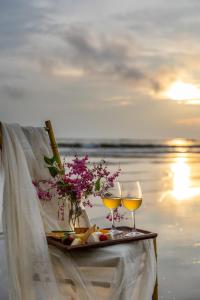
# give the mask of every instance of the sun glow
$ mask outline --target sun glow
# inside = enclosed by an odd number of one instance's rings
[[[179,101],[183,101],[188,104],[200,104],[200,89],[196,86],[192,84],[181,82],[183,81],[177,81],[173,83],[165,93],[165,96],[168,98],[172,100]]]
[[[173,146],[177,146],[177,147],[181,146],[185,147],[191,144],[191,142],[183,138],[176,138],[168,141],[168,145]]]

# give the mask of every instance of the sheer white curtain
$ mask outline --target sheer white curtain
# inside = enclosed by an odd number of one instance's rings
[[[53,271],[46,241],[43,223],[41,216],[36,193],[33,186],[28,166],[33,162],[26,160],[24,152],[29,154],[29,158],[33,159],[31,151],[28,153],[28,143],[23,135],[23,132],[18,125],[10,126],[4,125],[2,126],[3,138],[2,157],[5,181],[4,185],[3,206],[3,229],[5,237],[6,251],[8,260],[9,290],[9,297],[13,300],[23,300],[27,299],[32,300],[39,299],[44,300],[48,299],[53,300],[59,299],[59,295],[55,278]],[[33,166],[32,172],[35,171]]]
[[[32,183],[32,179],[48,178],[49,175],[43,164],[43,155],[51,155],[47,134],[43,128],[22,128],[18,125],[12,125],[2,124],[3,140],[2,159],[4,182],[3,205],[3,223],[4,239],[0,240],[0,254],[3,249],[2,244],[5,243],[7,259],[7,265],[2,258],[0,263],[8,272],[8,288],[10,300],[60,300],[64,299],[89,300],[127,300],[131,299],[144,300],[151,299],[156,276],[154,249],[151,241],[142,241],[137,243],[84,251],[75,252],[71,254],[64,253],[53,247],[48,247],[45,236],[45,231],[57,228],[66,224],[59,224],[57,217],[57,204],[55,200],[42,205],[38,199]],[[86,212],[83,222],[88,223]]]

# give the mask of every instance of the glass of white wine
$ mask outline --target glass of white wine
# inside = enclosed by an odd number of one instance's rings
[[[125,235],[130,237],[135,236],[141,234],[141,233],[137,231],[136,227],[135,216],[135,211],[141,206],[142,202],[142,192],[140,184],[138,181],[123,181],[125,182],[120,182],[121,196],[121,202],[124,207],[131,212],[133,226],[132,227],[132,231]]]
[[[114,224],[114,210],[120,206],[121,204],[121,191],[119,182],[117,182],[112,186],[114,187],[111,187],[102,195],[101,196],[103,203],[106,208],[110,209],[111,215],[111,222],[112,220],[111,231],[112,233],[116,233],[122,232],[117,230]]]

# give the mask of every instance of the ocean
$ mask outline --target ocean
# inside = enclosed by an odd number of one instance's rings
[[[69,159],[75,154],[82,155],[88,153],[91,161],[96,161],[102,159],[106,160],[110,169],[115,170],[120,166],[122,170],[120,179],[135,180],[139,180],[141,184],[143,193],[143,203],[136,213],[136,223],[137,227],[149,230],[158,233],[158,269],[159,299],[168,300],[200,300],[200,287],[199,283],[200,273],[200,141],[196,140],[177,139],[171,140],[127,140],[123,139],[119,140],[89,139],[63,139],[59,141],[59,147],[62,155]],[[94,207],[87,210],[93,222],[100,226],[108,226],[109,224],[105,217],[107,213],[107,209],[102,204],[100,199],[96,199]],[[125,210],[121,208],[122,213],[125,213],[126,218],[120,225],[126,225],[130,224],[129,214]]]

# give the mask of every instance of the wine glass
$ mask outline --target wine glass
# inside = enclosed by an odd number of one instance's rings
[[[131,237],[141,234],[141,233],[137,231],[136,227],[135,216],[135,211],[141,206],[142,202],[142,192],[140,184],[138,181],[125,181],[120,183],[121,193],[121,200],[122,204],[125,208],[131,212],[133,226],[132,227],[132,231],[125,235]]]
[[[111,219],[112,223],[110,232],[114,234],[121,233],[121,231],[117,230],[114,224],[114,211],[117,207],[121,205],[121,190],[119,182],[115,182],[117,183],[114,183],[113,187],[111,187],[104,192],[101,196],[104,206],[110,209],[111,215]]]

